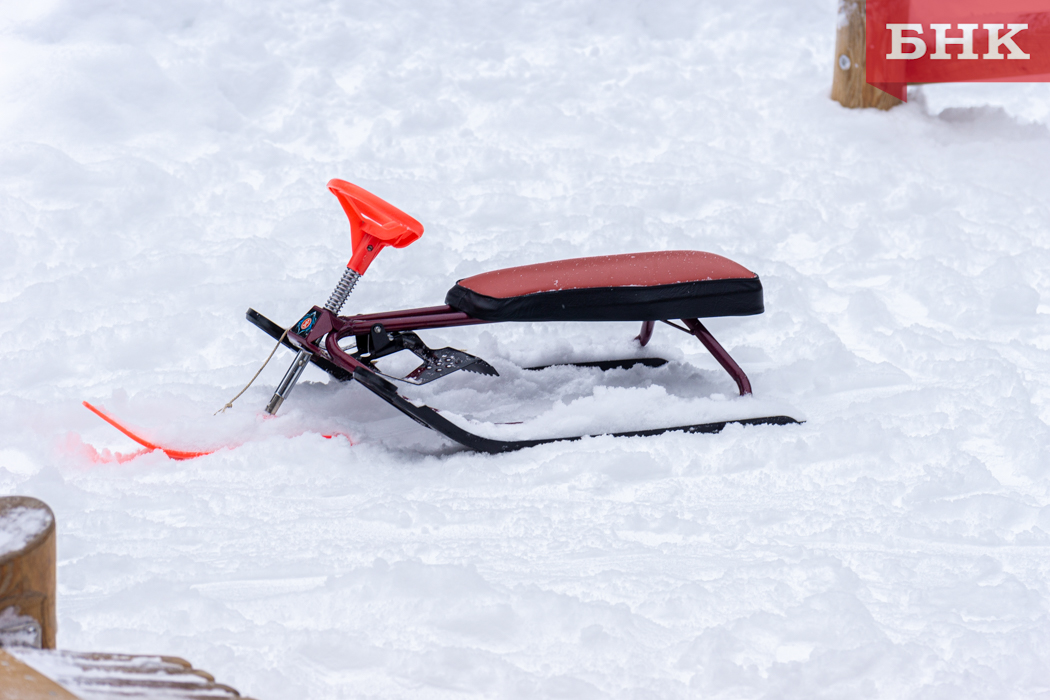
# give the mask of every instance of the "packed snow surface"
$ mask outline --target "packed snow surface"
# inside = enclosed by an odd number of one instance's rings
[[[355,2],[41,0],[0,4],[0,492],[35,496],[51,504],[58,520],[59,646],[68,649],[180,655],[258,700],[293,698],[1036,698],[1050,695],[1050,85],[927,86],[891,112],[845,110],[829,99],[837,9],[834,0]],[[749,374],[756,396],[744,399],[697,341],[662,324],[646,349],[633,342],[638,324],[502,324],[421,333],[431,347],[459,347],[493,363],[501,377],[461,373],[404,394],[487,430],[555,432],[779,412],[807,420],[796,427],[730,427],[720,434],[588,439],[492,457],[468,452],[413,423],[359,386],[336,385],[312,367],[275,420],[259,414],[291,358],[282,350],[230,412],[212,416],[253,374],[273,344],[242,317],[249,306],[286,325],[326,298],[350,255],[348,223],[324,183],[336,176],[370,189],[423,222],[427,233],[409,248],[383,251],[352,295],[348,310],[367,312],[440,304],[454,280],[498,268],[580,256],[691,248],[726,256],[761,275],[767,313],[706,323]],[[96,403],[173,449],[220,449],[208,457],[176,463],[157,452],[118,461],[139,447],[83,408],[82,399]],[[523,366],[641,356],[666,357],[665,367],[609,371]]]

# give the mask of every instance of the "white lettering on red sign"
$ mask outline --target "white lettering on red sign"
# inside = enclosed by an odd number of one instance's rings
[[[1009,33],[1004,36],[1000,37],[999,32],[1004,28],[1004,24],[984,24],[984,28],[989,31],[989,51],[984,55],[984,59],[1002,59],[1003,55],[999,51],[999,46],[1006,46],[1009,50],[1008,59],[1031,59],[1030,55],[1022,51],[1012,39],[1019,32],[1028,28],[1028,24],[1008,24]]]
[[[935,52],[929,55],[931,60],[947,60],[955,58],[965,60],[975,60],[981,58],[992,60],[1005,58],[999,49],[1004,46],[1009,52],[1005,57],[1009,59],[1021,60],[1030,59],[1030,55],[1021,50],[1013,38],[1021,31],[1028,29],[1028,24],[987,24],[981,25],[988,33],[988,52],[980,56],[974,52],[973,32],[980,26],[976,24],[960,24],[955,28],[950,24],[929,24],[935,35]],[[905,36],[903,32],[913,32],[918,35],[925,33],[923,24],[903,23],[905,24],[887,24],[886,28],[891,32],[891,51],[885,58],[893,60],[914,60],[926,55],[928,47],[924,39],[919,36]],[[948,45],[957,45],[962,47],[962,52],[953,55],[947,52]],[[960,31],[962,36],[948,36],[948,31]],[[1004,28],[1010,30],[1005,35],[999,36]],[[905,53],[905,47],[911,49]]]
[[[886,24],[887,29],[891,31],[891,53],[887,54],[886,59],[904,60],[920,58],[926,54],[927,47],[924,41],[918,37],[903,37],[903,31],[912,31],[922,35],[923,29],[923,24]],[[911,46],[914,50],[905,54],[902,49],[905,43]]]

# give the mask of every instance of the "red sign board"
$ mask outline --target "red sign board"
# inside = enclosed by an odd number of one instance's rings
[[[908,84],[958,82],[1050,82],[1050,0],[866,0],[866,82],[905,101]]]

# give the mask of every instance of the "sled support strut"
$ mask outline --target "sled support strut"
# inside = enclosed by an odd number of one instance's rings
[[[730,375],[736,383],[741,396],[753,394],[749,380],[744,372],[737,363],[698,319],[682,319],[688,328],[690,333],[698,339],[717,361]]]
[[[646,346],[651,339],[654,331],[655,321],[643,321],[639,334],[634,340],[637,340],[642,347]]]

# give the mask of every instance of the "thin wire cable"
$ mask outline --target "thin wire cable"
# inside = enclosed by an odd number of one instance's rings
[[[271,352],[259,369],[243,389],[220,409],[216,411],[213,415],[217,415],[224,412],[228,409],[233,407],[233,403],[243,395],[265,368],[274,355],[276,351],[284,341],[290,329],[285,329],[280,338]]]

